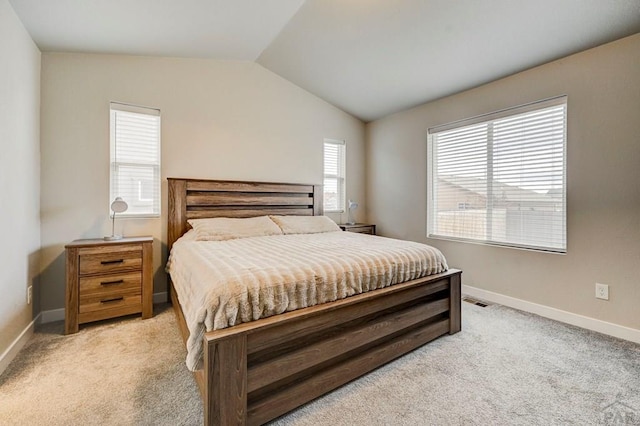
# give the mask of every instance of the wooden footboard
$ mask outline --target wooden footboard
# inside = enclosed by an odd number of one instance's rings
[[[258,425],[273,419],[342,385],[446,333],[452,334],[460,331],[460,271],[450,271],[330,303],[303,309],[253,322],[207,333],[204,338],[204,369],[196,373],[202,394],[206,425]]]

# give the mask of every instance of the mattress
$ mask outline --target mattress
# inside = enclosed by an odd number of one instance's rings
[[[220,329],[290,311],[345,298],[354,295],[446,271],[448,267],[445,258],[438,249],[424,244],[342,231],[311,234],[277,235],[245,238],[222,241],[196,241],[194,233],[190,231],[174,243],[167,268],[183,311],[190,334],[187,343],[187,367],[193,371],[201,368],[203,351],[203,336],[206,331]]]

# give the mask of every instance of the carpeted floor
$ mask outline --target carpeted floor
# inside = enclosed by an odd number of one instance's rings
[[[453,336],[445,336],[378,370],[275,421],[276,425],[466,425],[640,424],[640,346],[496,305],[484,308],[463,302],[463,331]],[[198,425],[202,423],[202,409],[195,383],[184,365],[185,353],[172,310],[167,305],[156,308],[156,317],[144,321],[134,317],[83,327],[78,335],[62,336],[62,323],[48,324],[41,328],[0,378],[0,425]]]

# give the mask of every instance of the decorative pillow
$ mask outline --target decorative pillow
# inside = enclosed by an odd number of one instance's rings
[[[301,234],[320,233],[337,231],[341,230],[335,222],[326,216],[269,216],[281,229],[284,234]]]
[[[219,241],[242,238],[261,236],[282,235],[281,229],[267,216],[261,216],[250,218],[219,218],[191,219],[187,222],[192,226],[196,233],[198,241]]]

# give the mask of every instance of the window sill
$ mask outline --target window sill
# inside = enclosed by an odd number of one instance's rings
[[[430,239],[466,243],[485,246],[520,250],[532,252],[559,255],[567,255],[567,249],[557,249],[533,247],[514,245],[489,241],[475,240],[460,238],[427,234],[427,238]]]
[[[125,213],[121,214],[117,214],[115,218],[117,219],[115,220],[126,219],[158,219],[161,217],[160,214],[128,214]],[[108,216],[111,220],[112,216],[112,215]]]

